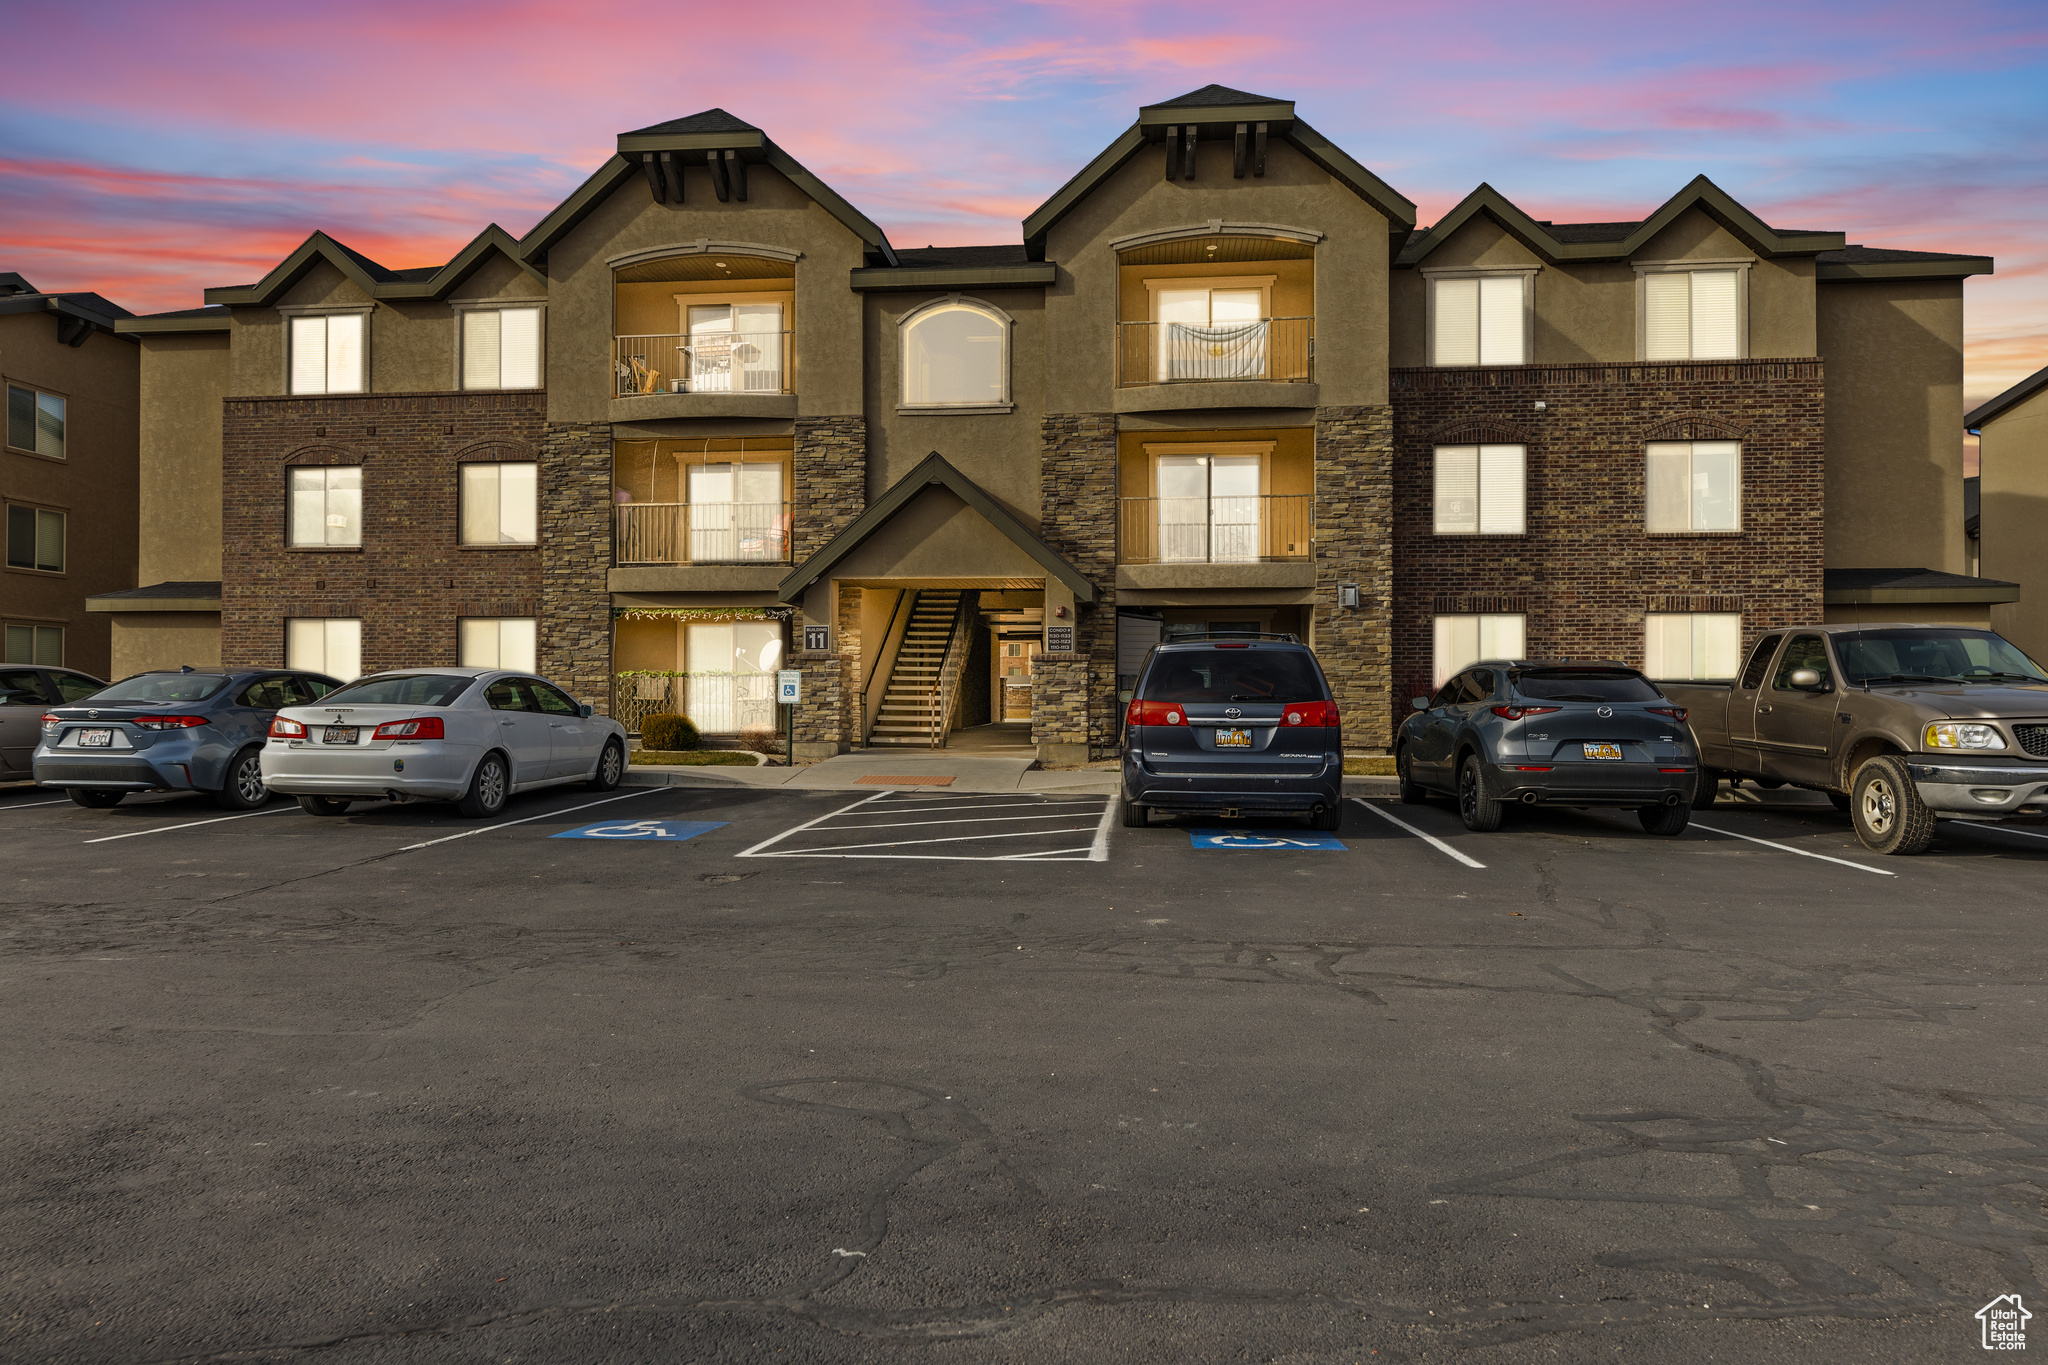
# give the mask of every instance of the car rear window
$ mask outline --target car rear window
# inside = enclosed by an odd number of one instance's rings
[[[1592,702],[1648,702],[1662,699],[1663,694],[1640,675],[1631,671],[1608,669],[1522,671],[1515,675],[1513,685],[1517,694],[1524,699]]]
[[[343,686],[327,694],[321,704],[345,701],[354,705],[445,706],[461,695],[473,682],[474,678],[450,675],[421,674],[383,676]]]
[[[1301,652],[1245,649],[1159,653],[1138,695],[1142,700],[1176,702],[1287,702],[1325,699],[1323,684],[1310,658]]]
[[[211,697],[227,686],[227,675],[167,673],[148,673],[124,679],[94,694],[90,700],[101,703],[142,702],[193,702]]]

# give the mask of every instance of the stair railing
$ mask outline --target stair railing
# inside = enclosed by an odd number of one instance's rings
[[[931,694],[929,704],[930,748],[943,748],[971,640],[971,625],[978,602],[978,592],[963,591],[957,605],[947,649],[941,667],[937,685]]]
[[[866,673],[857,702],[860,719],[860,744],[864,749],[868,745],[882,705],[886,697],[886,689],[905,639],[919,593],[918,589],[900,591],[889,625]]]

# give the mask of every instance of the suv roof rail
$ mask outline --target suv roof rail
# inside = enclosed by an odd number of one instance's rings
[[[1161,645],[1171,645],[1219,640],[1265,640],[1284,643],[1301,644],[1299,637],[1291,633],[1230,631],[1218,631],[1176,635],[1161,641]]]

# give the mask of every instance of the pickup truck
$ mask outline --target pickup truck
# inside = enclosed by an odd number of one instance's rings
[[[2048,674],[2012,644],[1990,630],[1935,625],[1843,624],[1795,627],[1766,634],[1753,645],[1738,677],[1729,682],[1657,681],[1664,694],[1686,707],[1701,766],[1696,808],[1712,803],[1722,777],[1825,792],[1838,809],[1847,811],[1864,846],[1884,854],[1919,854],[1933,841],[1937,819],[1992,821],[2048,815]]]

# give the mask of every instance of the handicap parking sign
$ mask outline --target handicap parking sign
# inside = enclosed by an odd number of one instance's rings
[[[1321,834],[1245,829],[1198,829],[1190,832],[1194,849],[1309,851],[1346,851],[1346,845],[1336,838]]]
[[[559,839],[597,839],[677,842],[688,839],[725,826],[727,822],[711,822],[650,819],[633,821],[617,821],[588,825],[550,836]]]

